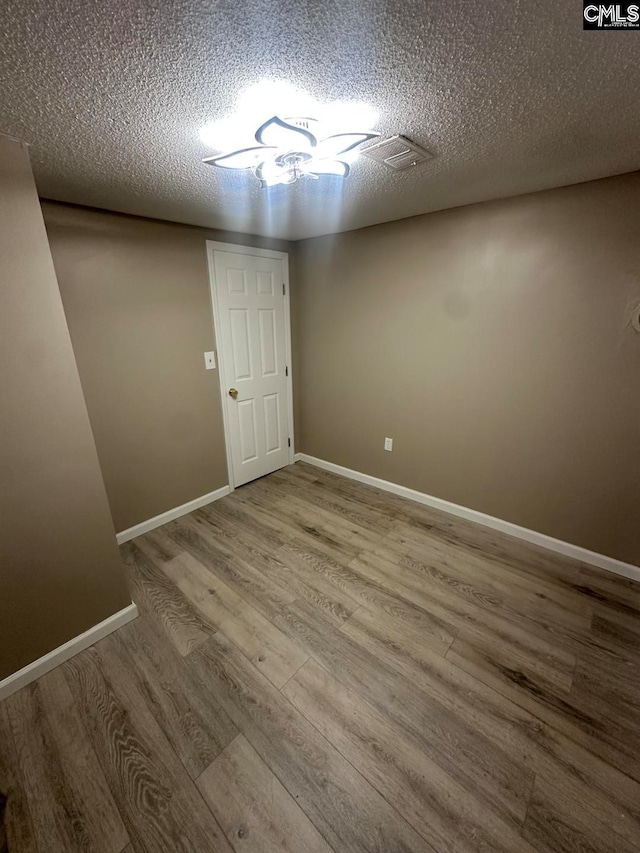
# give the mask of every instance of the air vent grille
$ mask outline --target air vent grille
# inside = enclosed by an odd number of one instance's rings
[[[433,154],[403,136],[396,135],[360,151],[362,154],[378,162],[382,162],[394,170],[402,170],[418,164],[432,158]]]

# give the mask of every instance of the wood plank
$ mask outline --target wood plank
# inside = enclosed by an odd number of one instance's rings
[[[526,766],[540,779],[548,779],[570,790],[579,801],[602,821],[629,839],[635,838],[640,829],[640,785],[567,737],[545,725],[540,719],[431,650],[418,633],[407,627],[402,621],[377,615],[362,608],[340,629],[379,659],[386,663],[462,719],[465,723],[504,750],[516,761]]]
[[[180,761],[171,748],[137,688],[118,656],[111,636],[68,661],[63,668],[97,755],[134,847],[141,851],[169,850],[182,853],[204,850],[214,853],[231,853],[232,849],[218,824],[200,797],[193,797],[194,786]]]
[[[294,538],[309,548],[319,550],[327,556],[340,562],[352,559],[358,554],[359,548],[348,540],[343,533],[326,530],[322,524],[312,523],[311,519],[304,517],[297,519],[275,506],[273,501],[265,497],[249,498],[239,488],[230,497],[233,503],[242,503],[248,513],[280,538],[282,546]]]
[[[0,853],[37,853],[37,846],[28,802],[24,786],[19,757],[16,751],[13,734],[9,718],[7,701],[2,701],[0,706]]]
[[[121,547],[142,617],[63,666],[63,686],[78,718],[71,726],[57,690],[46,694],[54,674],[0,705],[0,852],[101,849],[115,837],[101,828],[115,810],[124,828],[121,851],[304,849],[318,843],[336,851],[451,851],[455,853],[590,853],[640,849],[640,682],[637,672],[640,632],[639,585],[378,490],[298,463]],[[83,736],[94,759],[78,774],[92,777],[86,786],[64,777]],[[8,711],[11,702],[19,706],[20,744],[37,744],[21,768]],[[280,658],[274,684],[261,671],[260,650],[270,643]],[[193,779],[214,779],[208,796],[224,827],[219,826]],[[51,828],[44,848],[34,834],[30,795],[42,827]],[[92,806],[105,786],[113,804],[106,815]],[[197,591],[201,610],[177,587],[180,582]],[[221,622],[234,640],[215,630]]]
[[[578,579],[582,564],[576,560],[482,525],[406,499],[399,499],[403,504],[396,507],[398,517],[404,523],[419,530],[424,530],[446,542],[451,542],[490,558],[509,570],[518,572],[540,580],[547,580],[554,584],[561,582],[570,584]]]
[[[287,586],[267,577],[263,568],[267,570],[273,557],[267,556],[251,544],[250,535],[227,524],[214,525],[209,514],[207,518],[199,517],[188,517],[172,526],[171,535],[183,548],[255,607],[268,616],[271,610],[292,602],[296,597]],[[219,528],[226,528],[226,537],[220,537]]]
[[[125,828],[63,674],[58,667],[6,700],[7,712],[11,723],[34,832],[40,850],[91,851],[110,853],[119,853],[129,840]]]
[[[144,553],[155,563],[163,563],[179,555],[183,551],[171,538],[168,534],[168,529],[171,523],[168,523],[145,534],[132,540],[132,544]]]
[[[313,466],[303,462],[298,462],[288,466],[285,469],[293,478],[312,483],[317,482],[319,469]]]
[[[138,618],[113,635],[114,644],[121,659],[169,742],[192,778],[198,777],[231,741],[237,734],[237,729],[210,691],[195,678],[190,669],[182,664],[182,659],[165,638],[160,628],[142,613]]]
[[[335,621],[342,623],[344,614],[351,614],[360,606],[355,597],[350,594],[346,588],[347,584],[334,582],[337,576],[330,576],[330,572],[316,571],[316,563],[320,562],[331,566],[332,562],[325,554],[309,552],[302,543],[292,540],[285,546],[276,552],[277,559],[283,566],[288,576],[301,579],[307,587],[311,588],[334,604],[329,606],[334,609]],[[299,595],[298,598],[310,598],[310,595]],[[340,571],[340,567],[333,562],[333,567]]]
[[[230,642],[219,634],[189,655],[188,660],[203,680],[207,682],[245,737],[330,845],[341,853],[379,853],[419,851],[433,853],[432,849],[346,760]]]
[[[293,467],[294,475],[305,468],[305,475],[329,487],[338,493],[347,495],[367,506],[377,507],[400,518],[406,524],[430,531],[432,535],[445,538],[496,559],[505,566],[530,575],[534,578],[544,578],[554,583],[559,580],[568,584],[577,581],[583,565],[578,561],[481,525],[436,509],[314,467],[298,461]]]
[[[249,604],[190,554],[186,554],[164,564],[163,569],[167,575],[195,606],[217,629],[221,631],[278,687],[282,686],[309,656]]]
[[[268,559],[282,544],[283,537],[259,522],[248,512],[245,504],[236,502],[219,502],[194,514],[194,519],[205,523],[214,534],[217,542],[225,546],[230,553],[239,554],[248,561]],[[237,545],[240,550],[236,550]]]
[[[583,567],[580,574],[579,588],[592,603],[596,614],[610,621],[629,632],[640,636],[640,584],[630,579],[610,574],[593,569]]]
[[[288,559],[288,554],[278,550],[278,555],[264,573],[269,577],[274,577],[282,583],[286,583],[296,598],[307,600],[324,617],[339,627],[359,606],[355,600],[341,589],[336,587],[330,583],[322,576],[310,571],[305,571],[303,567]]]
[[[293,474],[298,477],[300,472],[311,475],[318,482],[328,487],[337,494],[347,496],[357,500],[367,507],[377,508],[385,512],[395,514],[399,509],[403,510],[406,505],[412,506],[413,502],[378,488],[358,482],[326,470],[315,467],[299,461],[293,467]]]
[[[161,626],[166,636],[181,655],[185,655],[198,645],[204,642],[215,633],[215,628],[205,620],[155,563],[153,558],[146,554],[134,543],[129,543],[128,562],[129,569],[128,576],[132,597],[142,612]]]
[[[431,529],[423,531],[398,520],[385,540],[385,546],[397,552],[396,561],[414,561],[419,565],[435,566],[444,577],[461,584],[471,584],[486,601],[495,600],[504,611],[540,621],[585,628],[590,626],[594,603],[575,585],[563,582],[557,577],[539,577],[514,565],[510,565],[477,549],[470,548],[450,537],[442,537]]]
[[[367,506],[364,502],[339,494],[336,490],[320,480],[303,480],[292,475],[290,467],[275,472],[269,479],[268,484],[270,488],[273,482],[283,484],[278,494],[295,494],[299,499],[321,508],[339,517],[343,517],[363,528],[386,533],[391,529],[395,519],[395,514],[389,511],[388,507],[383,509]]]
[[[282,470],[287,472],[294,478],[301,481],[312,483],[316,481],[317,477],[316,473],[319,469],[304,462],[297,461],[292,464],[287,466]]]
[[[350,519],[348,515],[326,510],[318,504],[303,500],[296,496],[290,495],[276,501],[275,508],[306,530],[311,525],[317,531],[343,544],[343,549],[347,552],[351,550],[358,551],[367,548],[372,548],[381,543],[387,533],[386,529],[374,528],[370,526],[364,527]]]
[[[277,552],[277,556],[295,570],[307,575],[314,574],[326,579],[335,589],[347,594],[356,603],[382,613],[395,614],[410,623],[423,632],[424,636],[429,638],[435,648],[444,654],[457,632],[452,626],[437,616],[412,602],[408,597],[401,599],[380,583],[358,573],[351,568],[337,562],[324,553],[297,540],[293,540]]]
[[[303,578],[299,573],[292,574],[291,566],[275,556],[276,552],[265,546],[260,547],[258,537],[246,531],[243,524],[232,517],[228,520],[222,519],[219,525],[212,525],[210,517],[204,518],[187,519],[186,525],[195,528],[207,542],[214,535],[219,546],[218,528],[224,526],[233,533],[233,544],[229,544],[230,565],[212,564],[203,553],[201,557],[194,551],[190,551],[208,568],[212,570],[267,617],[283,605],[299,597],[306,598],[324,612],[325,617],[339,625],[359,606],[351,598],[314,573],[308,574]]]
[[[551,785],[548,780],[540,781],[536,780],[523,832],[523,836],[541,853],[575,853],[632,853],[637,852],[640,846],[640,832],[632,843],[628,841],[609,826],[602,823],[561,785]]]
[[[636,644],[640,639],[640,614],[635,612],[633,609],[626,606],[618,606],[614,607],[597,604],[594,607],[594,618],[602,618],[613,624],[620,633],[620,635],[624,634],[628,638],[636,637]]]
[[[607,607],[624,609],[626,607],[632,613],[640,613],[640,582],[619,575],[582,565],[579,576],[579,583],[587,596],[602,606]]]
[[[321,484],[339,495],[346,495],[365,506],[378,508],[385,513],[399,518],[411,525],[450,537],[465,546],[502,559],[508,566],[517,566],[530,574],[553,579],[562,578],[568,581],[577,579],[582,565],[577,561],[484,526],[365,484],[360,483],[298,461],[291,469],[293,476],[303,477]]]
[[[593,658],[585,658],[578,661],[571,694],[573,702],[577,703],[584,711],[605,724],[626,731],[625,738],[628,749],[640,755],[640,675],[637,661],[609,661],[605,667],[594,666]]]
[[[275,551],[284,544],[289,534],[275,518],[267,513],[262,514],[259,506],[252,504],[250,497],[246,493],[246,486],[232,492],[229,498],[194,513],[194,518],[201,518],[224,531],[230,520],[262,543],[262,547],[267,554]]]
[[[628,752],[625,729],[598,719],[581,707],[580,703],[572,700],[570,696],[562,696],[540,685],[519,670],[510,668],[491,658],[489,654],[457,637],[446,655],[449,660],[508,699],[526,710],[566,736],[574,740],[635,780],[640,782],[640,767],[634,755]]]
[[[437,567],[415,563],[410,566],[390,560],[379,553],[364,553],[349,564],[349,570],[373,582],[402,600],[411,601],[433,614],[433,618],[452,625],[457,635],[461,630],[480,647],[487,647],[503,665],[523,672],[558,690],[570,691],[576,660],[575,656],[554,642],[531,629],[532,625],[486,603],[485,598],[472,587],[453,581],[447,584],[447,578]]]
[[[242,734],[238,736],[197,780],[198,788],[225,832],[230,843],[246,853],[332,853],[332,849]]]
[[[405,737],[401,729],[377,712],[313,661],[308,661],[284,688],[284,693],[304,715],[380,792],[435,849],[468,853],[491,850],[495,853],[534,853],[534,849],[521,838],[519,831],[504,821],[423,753],[415,749],[414,743]]]
[[[488,804],[515,826],[519,826],[524,817],[533,779],[531,771],[515,762],[498,746],[476,732],[435,698],[422,691],[390,667],[380,661],[340,631],[331,626],[303,602],[299,601],[285,609],[275,623],[298,641],[314,659],[378,710],[402,726],[406,736],[412,739],[415,746],[470,790],[485,798]]]
[[[605,660],[603,661],[606,665],[607,659],[622,659],[626,661],[636,661],[640,651],[640,631],[637,632],[624,625],[620,625],[600,613],[596,612],[593,619],[591,633],[593,638],[598,642],[599,646],[597,650]],[[590,652],[597,651],[593,648],[589,648]]]

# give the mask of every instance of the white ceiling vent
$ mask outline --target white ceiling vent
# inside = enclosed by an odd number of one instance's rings
[[[433,157],[432,153],[414,143],[405,137],[397,135],[381,141],[365,149],[360,149],[362,154],[378,162],[382,162],[391,168],[397,170],[402,170],[416,165]]]

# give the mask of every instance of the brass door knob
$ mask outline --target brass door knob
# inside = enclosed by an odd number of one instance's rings
[[[228,392],[229,396],[230,396],[235,399],[236,399],[238,395],[238,391],[234,388],[230,388]]]

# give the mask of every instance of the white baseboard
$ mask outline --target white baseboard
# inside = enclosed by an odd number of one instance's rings
[[[229,484],[214,491],[151,518],[116,534],[117,542],[120,545],[163,525],[177,518],[196,510],[229,494],[231,490]]]
[[[640,581],[640,567],[613,558],[520,526],[421,492],[302,453],[297,453],[294,459],[400,496],[482,525],[549,550],[636,581]]]
[[[0,701],[45,674],[132,620],[138,616],[138,607],[133,603],[40,658],[0,681]]]

